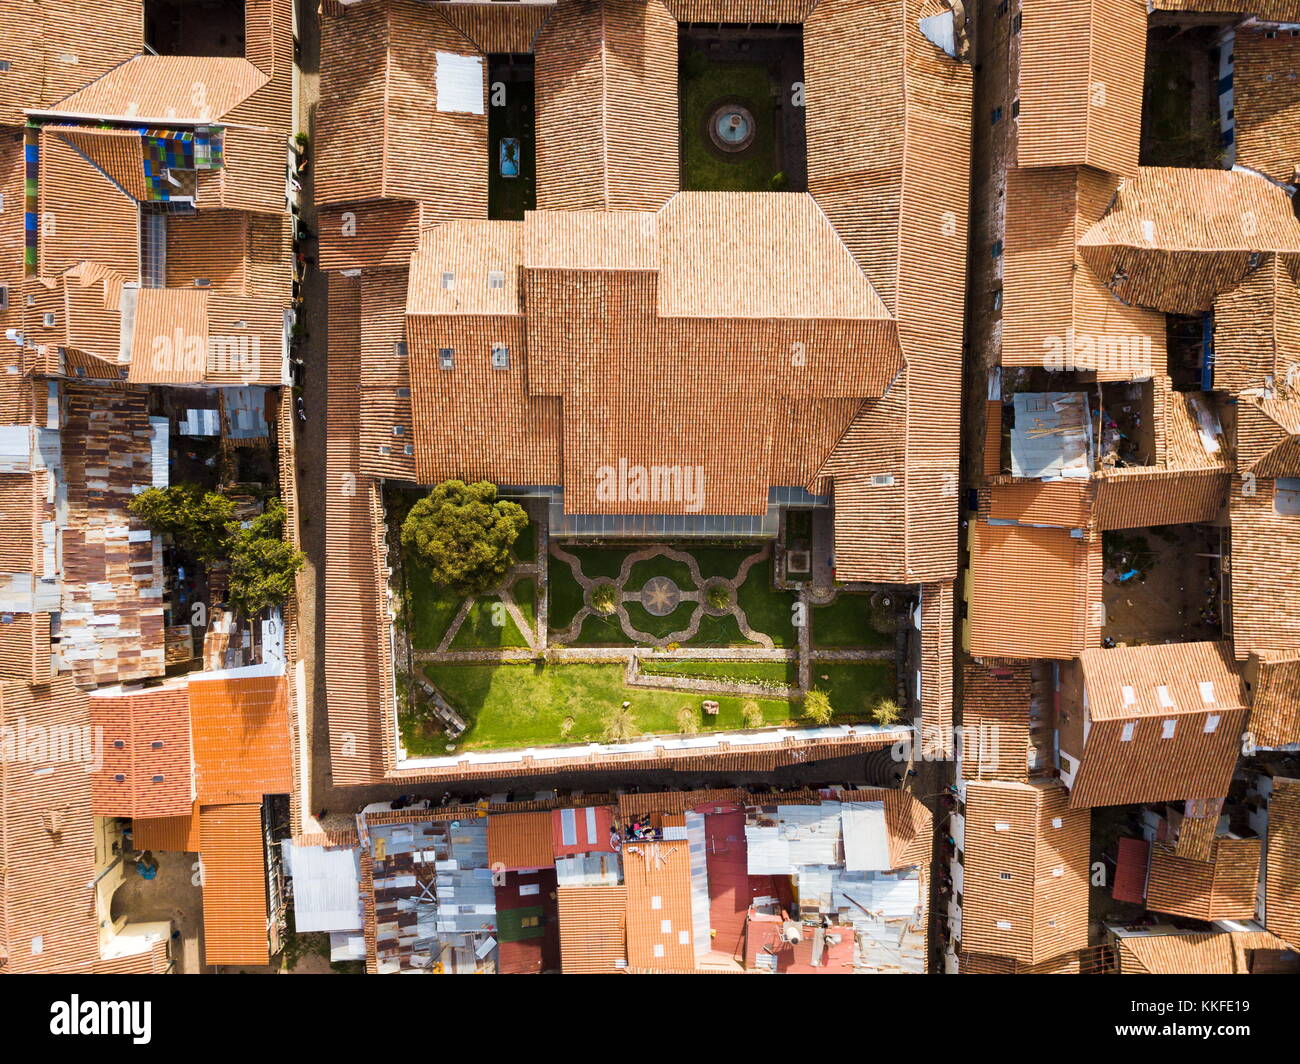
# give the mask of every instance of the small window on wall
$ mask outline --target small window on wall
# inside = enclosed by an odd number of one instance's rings
[[[454,367],[454,349],[448,348],[440,348],[438,358],[440,370],[452,370]]]
[[[1277,478],[1275,484],[1274,505],[1276,513],[1284,515],[1300,515],[1300,478],[1290,477]]]

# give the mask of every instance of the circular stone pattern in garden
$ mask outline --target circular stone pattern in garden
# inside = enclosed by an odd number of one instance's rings
[[[650,579],[642,588],[640,592],[641,605],[653,616],[665,616],[673,612],[681,600],[681,592],[677,584],[669,577],[657,576]]]
[[[706,122],[709,137],[714,147],[723,152],[730,153],[744,152],[753,142],[756,134],[756,122],[749,108],[738,102],[732,101],[724,101],[713,108]]]

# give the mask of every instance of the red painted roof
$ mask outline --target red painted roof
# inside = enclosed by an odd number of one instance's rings
[[[601,806],[597,807],[558,809],[552,811],[552,834],[554,853],[556,857],[595,852],[616,852],[611,840],[614,808]]]
[[[1115,900],[1140,904],[1145,900],[1148,864],[1149,844],[1144,840],[1131,838],[1119,838],[1118,848],[1112,895]]]

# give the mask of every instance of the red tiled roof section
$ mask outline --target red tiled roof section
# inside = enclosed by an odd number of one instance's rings
[[[144,17],[142,0],[130,0],[94,6],[69,5],[58,0],[25,0],[19,18],[16,10],[0,22],[0,52],[11,65],[0,79],[0,124],[21,125],[25,120],[24,109],[50,105],[140,52],[143,44]]]
[[[1029,782],[1028,761],[1030,746],[1030,704],[1032,693],[1030,670],[1027,663],[970,663],[963,670],[962,722],[965,739],[962,772],[964,777],[973,780],[998,780]]]
[[[1295,41],[1284,33],[1270,35],[1264,27],[1252,28],[1242,27],[1235,31],[1233,43],[1233,79],[1234,143],[1236,163],[1262,172],[1277,181],[1294,182],[1300,158],[1300,80],[1295,77]],[[1296,15],[1300,18],[1300,5],[1292,5]]]
[[[137,817],[132,820],[133,844],[137,850],[196,853],[200,850],[200,832],[201,820],[199,803],[195,801],[190,810],[183,815],[162,817]]]
[[[423,201],[431,214],[427,221],[487,217],[487,115],[441,111],[437,107],[436,56],[440,53],[483,58],[477,47],[432,6],[407,0],[363,5],[322,21],[322,80],[316,151],[316,194],[318,204],[384,199]]]
[[[1251,686],[1251,710],[1249,720],[1249,730],[1255,744],[1261,747],[1274,747],[1300,743],[1300,654],[1282,651],[1254,651],[1245,666],[1247,678]]]
[[[138,202],[150,199],[144,169],[144,144],[139,130],[103,129],[80,126],[65,126],[51,125],[43,128],[57,132],[59,137],[88,159],[124,192]]]
[[[992,486],[989,493],[989,515],[992,519],[1014,521],[1027,525],[1044,525],[1068,529],[1089,527],[1090,509],[1089,482],[1081,477],[1051,481],[1016,481]]]
[[[1242,682],[1227,643],[1199,642],[1164,644],[1088,650],[1080,654],[1080,664],[1088,694],[1088,708],[1092,721],[1116,719],[1132,720],[1141,717],[1163,717],[1185,713],[1218,713],[1242,709],[1247,706]],[[1217,797],[1213,795],[1191,795],[1187,797]]]
[[[1164,315],[1120,302],[1080,259],[1076,244],[1090,226],[1101,219],[1116,190],[1116,177],[1078,166],[1038,169],[1013,169],[1007,172],[1001,359],[1003,366],[1095,370],[1100,380],[1122,380],[1163,372],[1167,358]]]
[[[287,793],[293,789],[287,706],[287,680],[283,675],[207,678],[198,673],[190,679],[189,690],[197,797],[206,804],[260,801],[263,795]]]
[[[1214,841],[1211,860],[1199,861],[1178,857],[1173,848],[1159,842],[1153,847],[1146,905],[1153,911],[1212,922],[1218,920],[1249,920],[1254,919],[1261,858],[1261,840],[1256,838],[1241,839],[1222,837]]]
[[[1026,0],[1021,9],[1022,24],[1019,36],[1019,118],[1015,141],[1018,165],[1029,167],[1080,165],[1126,175],[1137,172],[1140,137],[1148,10],[1142,0],[1089,0],[1083,4],[1062,0]]]
[[[1143,167],[1137,177],[1121,183],[1113,208],[1080,239],[1080,255],[1102,281],[1122,300],[1170,313],[1193,314],[1211,309],[1216,295],[1235,285],[1246,272],[1253,254],[1279,252],[1293,258],[1300,250],[1300,226],[1286,192],[1263,177],[1244,171]]]
[[[5,973],[85,973],[98,958],[98,934],[94,892],[87,889],[95,874],[95,827],[90,810],[91,750],[68,747],[70,757],[44,762],[35,751],[16,758],[6,757],[0,768],[0,859],[5,871],[0,883],[0,949]],[[43,685],[0,684],[0,724],[16,735],[24,725],[30,742],[43,729],[59,728],[80,747],[83,736],[91,737],[91,723],[86,696],[66,678]]]
[[[1265,865],[1265,895],[1263,917],[1266,927],[1286,941],[1292,949],[1300,950],[1300,780],[1284,777],[1274,777],[1272,793],[1269,799]]]
[[[708,23],[780,23],[793,24],[803,22],[816,6],[818,0],[661,0],[669,12],[681,23],[703,22]]]
[[[1286,379],[1296,350],[1300,349],[1300,289],[1296,282],[1300,263],[1273,254],[1257,269],[1249,273],[1234,286],[1219,294],[1214,301],[1214,387],[1236,392],[1266,387]]]
[[[269,77],[245,58],[143,55],[128,60],[48,109],[51,114],[92,118],[121,118],[144,122],[207,122],[222,119],[266,83]]]
[[[622,886],[592,886],[576,887],[560,886],[557,890],[558,918],[560,933],[561,964],[564,974],[612,974],[621,970],[616,962],[627,960],[626,924],[627,890]]]
[[[1232,531],[1231,548],[1232,599],[1230,605],[1234,652],[1243,660],[1252,652],[1270,650],[1300,651],[1300,553],[1295,546],[1300,540],[1300,515],[1278,511],[1277,482],[1272,479],[1245,480],[1234,476],[1229,498]]]
[[[488,816],[487,828],[488,862],[492,868],[502,867],[506,871],[554,867],[552,839],[551,813],[547,811],[499,814]]]
[[[1077,537],[1062,529],[1021,526],[998,526],[979,520],[973,522],[969,616],[969,651],[976,656],[1067,659],[1100,642],[1100,618],[1095,608],[1101,602],[1101,544],[1099,535]]]
[[[190,745],[189,699],[185,684],[112,695],[97,695],[90,700],[91,717],[96,727],[103,728],[103,765],[93,776],[92,809],[98,816],[157,817],[183,816],[190,811],[193,798],[193,778]]]
[[[622,851],[627,897],[627,955],[629,966],[642,969],[687,971],[695,968],[694,932],[692,910],[690,856],[687,841],[641,842],[626,845]]]
[[[204,805],[200,811],[203,902],[204,959],[209,965],[266,965],[270,960],[267,928],[266,871],[261,803]]]
[[[1065,790],[1057,780],[1045,783],[973,782],[966,785],[963,851],[963,897],[960,938],[961,951],[1005,956],[1026,964],[1038,964],[1088,944],[1089,813],[1068,808]]]
[[[1237,468],[1243,471],[1249,469],[1255,477],[1300,477],[1300,396],[1292,398],[1264,398],[1257,396],[1240,396],[1237,405]]]
[[[209,340],[208,306],[210,293],[206,289],[192,288],[140,288],[137,293],[130,354],[129,379],[134,384],[190,384],[204,381],[207,369]]]
[[[535,38],[537,203],[542,210],[655,210],[664,204],[679,188],[678,23],[661,4],[634,0],[589,0],[559,5]]]

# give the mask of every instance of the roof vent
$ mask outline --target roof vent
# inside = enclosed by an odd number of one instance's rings
[[[894,483],[894,476],[891,474],[879,474],[871,476],[871,484],[874,486],[892,486]]]
[[[498,343],[493,343],[491,351],[491,360],[493,369],[502,370],[508,370],[510,365],[509,358],[509,350],[506,345]]]
[[[125,782],[126,778],[124,774],[117,774],[114,776],[114,780],[119,783]]]
[[[396,357],[403,358],[407,357],[408,353],[408,347],[406,341],[397,341],[394,345],[394,352]]]
[[[163,749],[164,745],[163,741],[159,740],[154,740],[156,741],[151,742],[151,748],[155,750],[159,750]]]
[[[505,286],[505,275],[503,271],[497,270],[490,270],[488,273],[488,287],[491,289],[503,289]]]
[[[206,288],[210,287],[211,282],[209,278],[201,277],[194,279],[194,286],[197,288]]]
[[[43,316],[43,323],[45,327],[54,327],[56,323],[56,318],[54,312],[45,312]]]
[[[442,272],[440,282],[440,287],[445,290],[454,290],[455,284],[455,276],[454,272]]]
[[[164,780],[164,776],[160,774],[152,777],[152,782],[157,783],[162,783]]]
[[[113,744],[115,749],[124,749],[125,745],[124,741],[119,739],[120,740],[115,740]]]
[[[450,348],[440,348],[438,356],[440,370],[452,370],[454,367],[454,349]]]
[[[1208,705],[1215,704],[1217,700],[1213,681],[1203,681],[1198,684],[1201,700]]]

